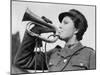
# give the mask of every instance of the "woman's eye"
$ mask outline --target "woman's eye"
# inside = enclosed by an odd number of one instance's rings
[[[68,24],[68,22],[64,21],[64,24]]]

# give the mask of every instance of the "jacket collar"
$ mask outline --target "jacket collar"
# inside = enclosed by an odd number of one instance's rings
[[[80,43],[80,42],[76,44],[72,49],[67,47],[66,45],[62,50],[61,48],[61,50],[59,54],[61,54],[59,55],[65,58],[71,55],[78,50],[84,46]]]

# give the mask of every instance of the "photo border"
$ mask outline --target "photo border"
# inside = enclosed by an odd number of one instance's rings
[[[95,69],[89,69],[92,70],[96,70],[97,68],[97,61],[96,63],[97,59],[96,60],[97,56],[97,43],[96,45],[97,41],[97,30],[96,32],[97,26],[97,18],[96,20],[97,16],[97,6],[95,5],[79,4],[67,3],[63,3],[59,2],[61,3],[55,2],[48,2],[36,1],[32,1],[18,0],[10,0],[10,73],[11,75],[15,75],[17,74],[12,74],[11,72],[12,66],[12,62],[11,64],[12,58],[11,60],[12,56],[12,3],[13,1],[20,2],[26,2],[39,3],[52,4],[66,5],[70,5],[81,6],[88,6],[95,7],[95,49],[96,55],[95,56],[96,62],[95,60],[96,64],[95,63],[96,67]],[[19,73],[22,74],[35,74],[48,73],[57,73],[55,72],[59,73],[60,71],[54,71],[52,72],[43,72],[29,73]],[[66,70],[68,71],[61,71],[61,72],[65,72],[78,71],[89,71],[87,70],[68,70],[70,71]]]

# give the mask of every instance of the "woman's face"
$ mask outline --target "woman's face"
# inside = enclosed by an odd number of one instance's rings
[[[59,28],[59,29],[58,33],[59,31],[59,36],[61,40],[64,40],[69,39],[75,34],[76,30],[75,26],[74,28],[74,23],[72,19],[68,16],[67,16],[65,17],[64,17]]]

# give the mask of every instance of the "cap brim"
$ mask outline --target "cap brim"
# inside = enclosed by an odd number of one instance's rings
[[[62,22],[63,18],[66,16],[74,16],[74,15],[68,12],[64,12],[58,15],[60,16],[58,17],[60,22]]]

